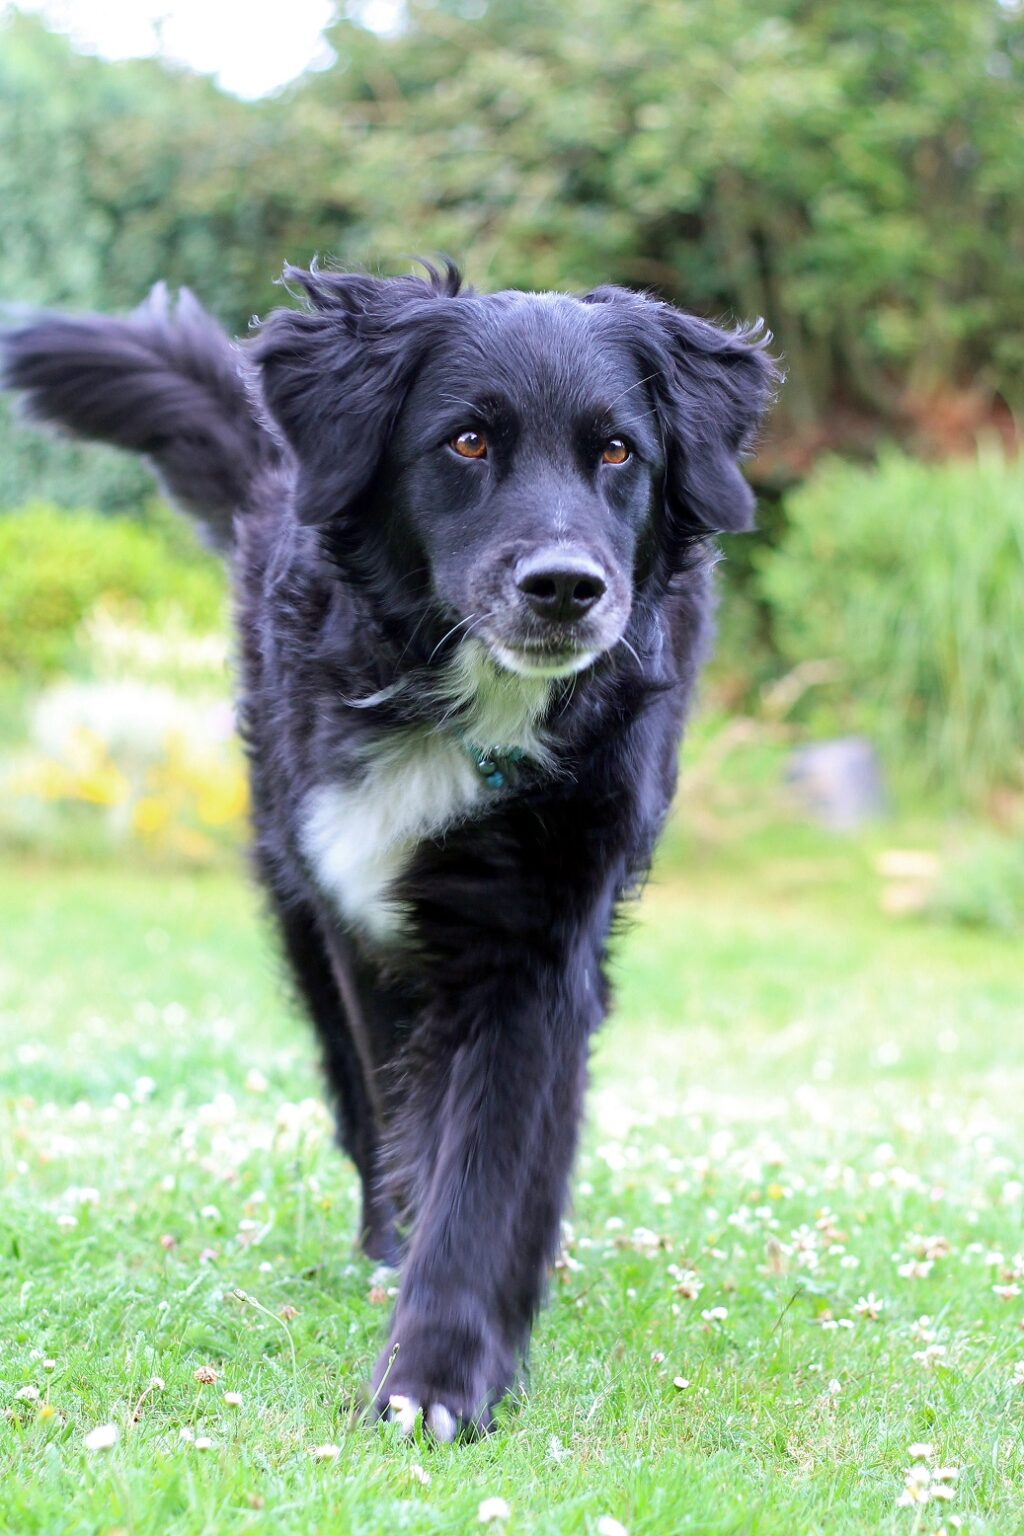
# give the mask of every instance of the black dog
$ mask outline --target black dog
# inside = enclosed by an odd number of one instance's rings
[[[556,1244],[583,1099],[589,1039],[609,1005],[602,959],[618,901],[642,881],[673,792],[678,744],[695,673],[709,642],[714,531],[749,528],[754,500],[736,464],[773,392],[777,371],[754,332],[727,332],[646,297],[609,287],[582,296],[471,293],[451,267],[418,280],[286,271],[310,299],[308,311],[275,311],[247,347],[235,347],[186,293],[173,308],[160,290],[130,319],[42,317],[5,337],[6,385],[25,392],[32,416],[148,455],[167,488],[232,555],[241,646],[241,723],[251,763],[257,860],[297,983],[319,1031],[343,1140],[362,1177],[365,1251],[403,1266],[400,1297],[371,1388],[379,1410],[407,1419],[420,1408],[437,1438],[482,1425],[515,1376]]]

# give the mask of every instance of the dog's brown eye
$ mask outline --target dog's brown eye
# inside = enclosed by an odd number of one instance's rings
[[[481,434],[473,430],[465,430],[450,440],[450,446],[458,454],[463,457],[473,459],[480,459],[486,456],[487,450],[486,440]]]
[[[630,456],[630,449],[624,440],[616,437],[608,440],[605,445],[602,454],[602,462],[611,465],[620,465],[626,462]]]

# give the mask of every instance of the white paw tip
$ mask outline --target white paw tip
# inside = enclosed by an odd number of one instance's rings
[[[390,1420],[398,1424],[403,1434],[412,1434],[417,1416],[420,1410],[419,1402],[402,1394],[392,1394],[389,1398],[388,1407]]]
[[[454,1440],[457,1428],[457,1421],[455,1417],[446,1406],[440,1403],[435,1403],[429,1409],[426,1416],[426,1425],[437,1441],[443,1443],[447,1443]]]

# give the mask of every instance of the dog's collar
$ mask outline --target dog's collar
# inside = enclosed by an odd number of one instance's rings
[[[521,765],[525,760],[525,753],[518,747],[484,747],[462,736],[456,737],[461,748],[473,764],[485,787],[492,791],[500,790],[513,781]]]

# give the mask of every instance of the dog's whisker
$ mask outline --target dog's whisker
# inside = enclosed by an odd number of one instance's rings
[[[413,628],[412,632],[399,657],[399,665],[404,661],[424,626],[430,619],[436,616],[435,610],[427,603]]]
[[[471,615],[451,627],[434,648],[429,657],[427,665],[431,663],[437,652],[454,633],[459,629],[466,625],[464,639],[471,635],[473,631],[493,617],[498,613],[499,609],[495,608],[486,613]]]
[[[609,411],[622,399],[631,392],[654,379],[665,371],[661,369],[657,369],[648,375],[638,380],[623,390],[610,402],[607,407]]]
[[[441,396],[441,403],[454,407],[463,407],[475,417],[479,415],[480,408],[479,405],[461,398],[452,396]]]
[[[500,611],[496,608],[482,615],[479,615],[470,627],[466,631],[467,636],[471,634],[473,630],[477,628],[491,619]]]
[[[632,656],[641,670],[643,665],[640,657],[635,649],[629,641],[623,635],[617,643],[625,648]]]
[[[580,674],[577,672],[572,675],[565,698],[555,718],[560,720],[567,712],[572,700]]]
[[[444,636],[438,642],[433,649],[430,654],[427,661],[428,666],[432,663],[435,656],[449,638],[465,625],[473,623],[478,616],[476,615],[471,615],[460,620],[448,630]]]

